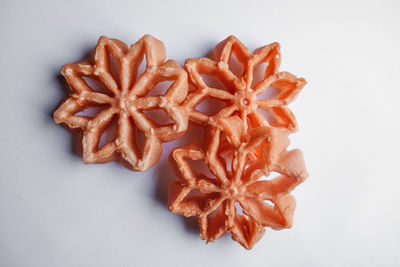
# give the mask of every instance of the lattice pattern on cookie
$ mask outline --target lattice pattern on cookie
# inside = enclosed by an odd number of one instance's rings
[[[241,120],[237,117],[230,118],[223,129],[213,128],[209,144],[193,143],[173,150],[170,156],[171,162],[179,179],[171,184],[169,198],[169,208],[172,212],[186,216],[197,216],[199,220],[201,238],[210,241],[216,240],[225,232],[230,232],[233,239],[249,250],[264,235],[264,227],[270,227],[274,229],[291,228],[295,201],[290,192],[308,176],[300,150],[285,150],[289,144],[288,137],[278,130],[272,130],[268,127],[263,127],[252,130],[246,134],[236,129],[234,121]],[[200,161],[205,163],[207,167],[206,174],[190,165],[192,161]],[[260,180],[263,176],[267,176],[273,171],[281,175],[271,180]],[[252,160],[250,156],[257,149],[259,153],[259,158]],[[244,214],[238,213],[241,208]],[[234,140],[243,140],[238,143]]]
[[[304,79],[298,78],[289,72],[279,72],[280,60],[280,51],[278,42],[256,49],[252,54],[235,36],[230,36],[215,47],[215,61],[208,58],[193,58],[186,61],[185,65],[195,89],[188,96],[185,104],[191,111],[190,119],[195,122],[210,125],[215,125],[219,118],[235,115],[239,115],[243,121],[245,129],[263,126],[270,126],[281,129],[287,133],[291,133],[297,130],[297,122],[292,112],[286,106],[293,101],[306,83]],[[195,109],[203,101],[208,97],[216,98],[223,101],[227,104],[213,116],[208,115]],[[272,99],[258,99],[260,94],[272,87],[279,91]],[[233,66],[230,61],[235,56],[243,69],[243,74],[236,75],[232,70]],[[221,88],[214,88],[213,85],[209,85],[202,75],[208,75],[218,79],[221,84]],[[263,65],[267,64],[260,81],[256,82],[254,75],[255,70]],[[266,111],[270,114],[263,115],[260,110]]]
[[[128,168],[144,171],[156,163],[160,156],[162,142],[171,141],[181,136],[187,128],[188,122],[188,116],[181,104],[187,94],[187,74],[174,60],[165,61],[165,48],[162,42],[149,35],[146,35],[130,47],[118,40],[101,37],[94,51],[93,61],[84,61],[74,64],[65,65],[62,70],[62,74],[66,79],[72,93],[54,113],[54,118],[57,123],[65,123],[68,127],[83,129],[83,162],[88,163],[102,163],[120,159]],[[118,121],[116,139],[98,149],[100,138],[115,116]],[[162,109],[174,123],[160,125],[147,116],[144,111]],[[148,95],[155,87],[159,83],[165,81],[174,81],[164,95],[152,96]],[[107,108],[92,118],[77,113],[90,107],[101,105]],[[93,78],[102,84],[105,88],[105,92],[98,92],[86,82],[85,77]],[[145,137],[144,146],[140,147],[137,134],[138,130],[143,132]],[[146,58],[146,70],[137,77],[140,64]],[[117,63],[117,74],[112,67],[112,57]]]

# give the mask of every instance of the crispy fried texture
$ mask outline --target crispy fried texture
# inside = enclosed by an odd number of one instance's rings
[[[83,162],[88,163],[103,163],[120,159],[128,169],[143,171],[154,165],[159,159],[162,149],[162,142],[170,141],[179,137],[186,131],[188,124],[188,116],[181,104],[186,97],[188,88],[186,72],[173,60],[165,61],[165,48],[162,42],[149,35],[145,35],[137,42],[130,47],[118,40],[101,37],[94,51],[93,61],[84,61],[74,64],[67,64],[62,69],[62,74],[65,78],[72,93],[54,113],[54,119],[56,123],[63,123],[70,128],[77,128],[83,131]],[[101,136],[116,116],[117,118],[117,135],[115,139],[102,147],[98,148]],[[160,125],[148,117],[144,111],[162,109],[174,123]],[[164,95],[148,96],[158,83],[165,81],[174,81]],[[76,114],[92,106],[106,106],[106,109],[102,111],[92,118]],[[101,82],[107,92],[98,92],[85,81],[84,77],[89,77]],[[118,65],[119,75],[114,75],[111,64],[110,55],[114,57]],[[142,75],[137,77],[139,67],[144,58],[146,59],[146,68]],[[143,132],[145,139],[141,148],[137,131]]]
[[[210,241],[216,240],[225,232],[231,232],[232,238],[247,249],[251,249],[256,242],[264,235],[264,226],[276,229],[291,228],[295,205],[295,200],[289,193],[308,176],[300,150],[285,150],[289,144],[288,137],[280,131],[266,127],[261,127],[250,131],[245,137],[243,132],[238,131],[214,128],[209,143],[192,143],[173,150],[170,156],[170,160],[179,179],[170,185],[169,202],[168,207],[172,212],[186,216],[195,216],[199,218],[201,238]],[[193,166],[193,160],[202,162],[208,167],[202,170]],[[268,176],[271,172],[280,173],[278,177],[268,180],[259,180],[264,176]],[[259,157],[253,160],[250,158],[254,151],[259,151]],[[241,143],[234,143],[235,139],[242,139]],[[231,119],[240,120],[239,116]],[[228,124],[234,127],[234,123]],[[241,208],[244,214],[240,214]],[[240,205],[235,207],[235,203]]]
[[[208,125],[215,125],[219,118],[228,117],[234,115],[240,116],[243,122],[245,130],[262,126],[269,126],[283,130],[287,133],[291,133],[297,131],[297,123],[294,115],[287,107],[297,96],[306,83],[303,78],[299,78],[288,72],[279,72],[280,60],[280,48],[279,43],[273,43],[257,49],[251,53],[235,36],[230,36],[216,46],[214,52],[216,61],[206,58],[195,58],[186,60],[185,67],[195,88],[188,96],[185,104],[191,111],[190,119],[196,123]],[[226,103],[225,107],[212,116],[196,110],[197,106],[208,97],[218,99]],[[243,69],[243,73],[237,75],[232,70],[231,60],[234,56]],[[214,88],[214,84],[207,83],[204,74],[217,79],[221,84],[220,88]],[[272,86],[279,94],[263,100],[260,96],[263,92],[269,93]],[[255,70],[262,65],[267,65],[259,82],[254,77],[258,75]],[[261,109],[271,114],[269,118],[260,113]]]
[[[256,242],[263,236],[266,226],[275,229],[291,228],[295,205],[295,201],[290,192],[308,177],[301,150],[286,151],[290,141],[287,135],[297,130],[297,121],[287,105],[293,101],[307,82],[287,72],[279,72],[280,59],[279,44],[275,43],[256,49],[252,54],[236,37],[230,36],[215,47],[215,61],[207,58],[188,59],[185,64],[193,90],[190,91],[184,104],[190,114],[190,120],[205,127],[210,134],[210,140],[195,142],[173,150],[170,155],[170,161],[179,179],[170,185],[169,202],[168,207],[173,212],[187,217],[194,216],[198,218],[200,226],[200,236],[208,242],[216,240],[226,232],[231,232],[232,238],[247,249],[251,249]],[[226,104],[214,114],[206,114],[196,109],[208,97],[221,100]],[[230,60],[235,55],[244,72],[235,74]],[[265,99],[259,96],[273,86],[277,90],[277,94]],[[262,64],[267,65],[257,83],[255,80],[255,71]],[[215,78],[219,81],[218,85],[207,80],[205,75]],[[201,162],[206,166],[201,169],[192,162]],[[262,109],[269,111],[269,117],[260,113]],[[279,173],[277,177],[269,179],[271,173]]]

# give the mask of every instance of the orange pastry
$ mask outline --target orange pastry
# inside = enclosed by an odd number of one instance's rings
[[[104,37],[100,38],[94,52],[93,61],[84,61],[74,64],[67,64],[62,69],[62,74],[65,78],[72,93],[54,113],[54,119],[56,123],[65,123],[68,127],[81,129],[83,133],[83,162],[88,163],[103,163],[119,159],[130,169],[144,171],[156,163],[161,155],[162,143],[173,140],[179,137],[186,131],[188,124],[188,115],[185,111],[185,107],[181,105],[187,94],[188,85],[186,72],[173,60],[165,61],[165,48],[162,42],[149,35],[145,35],[137,42],[129,47],[121,41]],[[114,140],[99,149],[99,142],[102,134],[116,117],[117,119],[117,134]],[[146,116],[145,111],[162,109],[173,122],[165,125],[158,124],[150,118]],[[165,94],[153,96],[149,95],[158,83],[164,81],[173,81]],[[78,113],[93,106],[107,107],[92,118]],[[96,90],[87,83],[84,77],[95,79],[105,87],[103,91]],[[139,67],[144,58],[146,59],[146,70],[137,77]],[[139,144],[137,131],[143,132],[145,139],[143,147]],[[113,70],[111,57],[115,59],[118,71]]]
[[[304,79],[298,78],[289,72],[279,72],[280,60],[279,43],[275,43],[256,49],[252,54],[235,36],[230,36],[216,46],[214,52],[216,61],[206,58],[200,58],[188,59],[184,65],[195,88],[188,96],[185,105],[191,112],[190,119],[196,123],[214,125],[219,118],[237,115],[242,119],[245,130],[262,126],[269,126],[283,130],[287,133],[291,133],[297,130],[296,118],[286,106],[293,101],[306,83]],[[208,97],[224,101],[225,106],[215,114],[211,116],[197,110],[196,107]],[[269,99],[263,99],[258,96],[270,87],[279,90],[277,95]],[[213,88],[201,75],[208,75],[217,79],[220,83],[219,88]],[[232,62],[233,56],[237,58],[239,64],[244,72],[235,74]],[[260,80],[257,82],[255,78],[257,68],[267,64]],[[258,111],[263,110],[270,113],[270,121]]]
[[[163,143],[180,137],[187,129],[189,121],[203,125],[209,135],[207,140],[201,140],[173,150],[170,155],[170,161],[179,179],[170,185],[168,207],[172,212],[186,216],[196,216],[199,221],[201,238],[211,242],[217,239],[227,232],[246,249],[250,249],[263,235],[266,227],[282,229],[291,227],[296,202],[290,192],[307,178],[302,152],[296,149],[288,152],[289,139],[287,135],[297,130],[296,119],[286,105],[294,100],[306,82],[287,72],[279,72],[280,59],[279,44],[275,43],[257,49],[252,53],[232,35],[218,45],[214,49],[216,61],[206,58],[188,59],[185,64],[193,89],[188,93],[188,74],[173,60],[165,61],[165,46],[151,35],[146,35],[130,47],[118,40],[101,37],[93,54],[93,60],[65,65],[62,70],[72,93],[54,113],[54,122],[66,124],[69,128],[82,130],[83,162],[88,163],[103,163],[119,159],[127,168],[143,171],[154,165],[160,158]],[[215,114],[207,114],[198,110],[199,105],[208,97],[221,100],[225,103]],[[117,121],[116,138],[101,147],[101,138],[113,121]],[[172,122],[163,124],[146,115],[152,110],[163,110]],[[165,93],[158,93],[156,85],[165,81],[172,81]],[[236,72],[231,61],[235,56],[244,72]],[[202,75],[208,75],[220,81],[220,85],[211,84]],[[93,107],[103,108],[92,117],[85,111]],[[260,96],[268,90],[278,90],[272,97]],[[142,74],[137,74],[145,57],[146,67]],[[95,79],[103,88],[93,85],[85,78]],[[258,82],[257,70],[266,65]],[[141,145],[140,131],[145,137]],[[269,111],[264,116],[261,110]],[[203,163],[203,168],[194,163]]]
[[[295,207],[295,200],[289,193],[308,176],[300,150],[285,150],[289,144],[288,137],[279,130],[267,127],[262,127],[251,130],[247,133],[235,127],[240,120],[238,117],[232,117],[218,122],[219,127],[213,128],[209,144],[193,143],[173,150],[170,156],[170,161],[179,179],[170,185],[169,202],[168,207],[172,212],[186,216],[196,216],[199,220],[201,238],[211,242],[219,238],[225,232],[231,232],[232,238],[247,249],[251,249],[256,242],[264,235],[264,226],[276,229],[290,228]],[[192,166],[194,161],[200,161],[206,164],[207,168],[202,170]],[[269,176],[270,172],[280,173],[278,177],[261,181],[262,176]],[[250,155],[256,150],[262,150],[257,159],[251,160]]]
[[[290,141],[286,135],[297,130],[297,121],[287,105],[293,101],[306,83],[305,80],[287,72],[279,72],[280,59],[279,44],[275,43],[256,49],[252,54],[236,37],[231,36],[216,46],[214,52],[216,61],[206,58],[187,59],[185,66],[194,89],[190,91],[184,104],[190,114],[190,120],[204,126],[211,134],[208,142],[196,142],[173,150],[170,156],[170,161],[179,179],[170,185],[169,202],[168,207],[173,212],[187,217],[194,216],[199,220],[201,238],[212,242],[220,237],[226,232],[231,232],[232,238],[247,249],[251,249],[256,242],[264,235],[264,227],[275,229],[291,228],[295,205],[295,201],[290,192],[308,177],[301,150],[286,151]],[[209,97],[223,101],[224,105],[212,114],[201,112],[198,108],[205,99]],[[243,71],[237,71],[232,58],[236,58]],[[267,97],[261,95],[270,90],[274,90],[275,95]],[[256,77],[258,70],[266,65],[260,78]],[[194,162],[202,162],[206,166],[200,169]],[[265,116],[259,111],[267,111]],[[210,81],[207,76],[215,79]]]

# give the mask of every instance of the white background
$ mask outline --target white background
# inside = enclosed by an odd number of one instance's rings
[[[74,1],[26,1],[0,0],[0,167],[0,266],[246,266],[361,266],[400,266],[400,226],[399,137],[400,123],[400,1],[394,1],[195,1]],[[297,117],[301,131],[291,136],[292,146],[303,150],[310,175],[309,179],[295,190],[297,205],[293,229],[280,231],[267,230],[265,237],[248,252],[227,236],[207,246],[199,237],[197,227],[166,209],[167,187],[173,177],[165,160],[143,173],[129,171],[117,163],[85,166],[74,152],[72,134],[52,121],[51,115],[64,96],[62,79],[58,75],[63,64],[79,61],[94,47],[100,34],[117,38],[131,44],[147,32],[165,42],[168,57],[182,64],[186,58],[204,56],[221,40],[233,33],[251,49],[276,41],[281,42],[282,68],[307,79],[308,84],[291,108]],[[164,157],[174,144],[165,146]]]

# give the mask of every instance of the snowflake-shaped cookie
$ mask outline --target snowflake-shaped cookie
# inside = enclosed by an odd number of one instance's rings
[[[101,37],[94,51],[93,62],[87,61],[65,65],[62,70],[62,74],[66,79],[72,93],[54,113],[54,120],[58,123],[63,123],[72,128],[77,128],[83,130],[83,162],[88,163],[103,163],[119,159],[129,168],[142,171],[147,169],[157,162],[161,154],[162,142],[171,141],[181,136],[187,128],[188,122],[188,116],[181,104],[187,94],[187,74],[174,60],[165,61],[165,48],[162,42],[149,35],[146,35],[130,47],[118,40]],[[99,142],[103,133],[115,118],[117,118],[117,135],[114,140],[99,148]],[[162,109],[173,122],[165,125],[157,123],[147,116],[144,111]],[[165,94],[153,96],[148,95],[155,87],[159,83],[165,81],[173,81]],[[104,110],[92,117],[78,113],[93,106],[105,106]],[[86,83],[85,76],[94,79],[106,88],[102,91],[97,90]],[[146,58],[146,67],[144,72],[137,77],[140,64]],[[138,131],[144,132],[145,140],[142,148],[139,141]],[[111,57],[115,59],[117,67],[117,74],[113,69]]]
[[[173,150],[170,156],[171,162],[179,179],[171,184],[169,198],[169,209],[173,212],[187,217],[196,216],[199,220],[201,238],[211,242],[221,237],[224,232],[230,232],[233,239],[240,243],[245,249],[250,249],[264,235],[264,227],[270,227],[274,229],[290,228],[295,207],[295,201],[290,192],[308,176],[300,150],[285,150],[289,143],[287,136],[280,131],[266,127],[262,127],[252,130],[242,138],[240,143],[231,142],[235,139],[235,129],[228,130],[229,139],[224,134],[231,124],[234,129],[236,124],[228,122],[224,131],[219,128],[213,129],[209,144],[193,143]],[[269,176],[271,172],[281,174],[273,179],[261,180],[265,176]],[[207,168],[193,167],[194,162],[203,162]],[[259,158],[251,159],[250,155],[259,149]]]
[[[287,133],[291,133],[297,130],[297,123],[295,117],[286,105],[293,101],[306,83],[303,78],[299,78],[288,72],[279,72],[280,60],[279,42],[255,49],[252,54],[235,36],[230,36],[215,47],[215,61],[208,58],[196,58],[187,60],[185,65],[195,89],[188,96],[185,104],[191,111],[190,119],[195,122],[213,126],[221,118],[236,115],[240,116],[243,121],[245,129],[263,126],[270,126],[281,129]],[[209,97],[221,100],[226,104],[212,116],[196,109],[200,103]],[[220,84],[218,89],[204,77],[205,74],[219,80]],[[259,82],[255,78],[257,68],[267,64]],[[233,56],[237,59],[238,63],[242,68],[244,72],[235,74]],[[264,99],[259,96],[267,90],[279,91]]]

